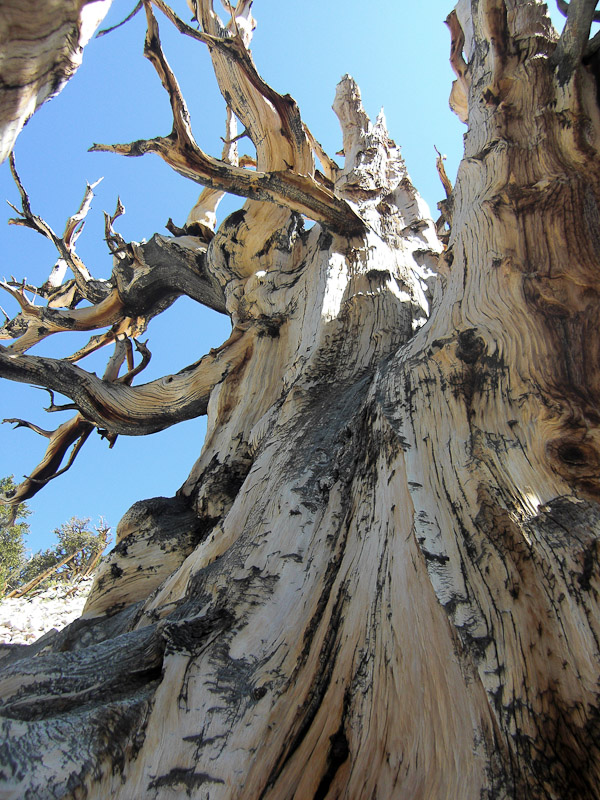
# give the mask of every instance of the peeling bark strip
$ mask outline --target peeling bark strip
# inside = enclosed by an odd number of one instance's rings
[[[185,105],[162,51],[149,0],[147,53],[170,95],[174,122],[171,136],[112,148],[130,155],[153,150],[187,176],[206,185],[184,228],[141,245],[127,244],[114,229],[123,207],[106,219],[106,237],[116,262],[110,281],[96,281],[74,255],[75,231],[91,200],[91,186],[60,238],[34,213],[22,185],[18,221],[53,240],[66,265],[41,287],[4,286],[18,297],[22,312],[2,329],[15,343],[0,350],[0,375],[61,390],[79,411],[63,430],[47,431],[17,419],[50,441],[37,475],[53,477],[76,433],[100,426],[112,435],[145,433],[200,413],[208,414],[208,434],[198,460],[175,498],[155,498],[134,504],[118,526],[117,545],[99,570],[83,616],[64,631],[5,657],[0,675],[0,783],[5,797],[173,800],[184,795],[201,800],[319,800],[377,798],[424,800],[600,800],[600,563],[600,351],[599,347],[600,119],[594,45],[587,43],[595,2],[571,0],[566,28],[558,38],[539,1],[461,0],[448,18],[455,82],[450,104],[468,126],[463,159],[454,185],[446,176],[443,245],[381,116],[372,124],[349,75],[339,84],[334,105],[343,131],[344,166],[336,166],[301,122],[296,104],[263,83],[248,51],[254,24],[250,0],[222,4],[230,19],[220,20],[210,0],[190,3],[200,29],[189,27],[160,0],[152,1],[180,31],[207,46],[229,111],[222,160],[202,154],[193,140]],[[147,384],[131,385],[149,354],[135,364],[131,342],[147,321],[183,293],[232,317],[231,339],[184,371]],[[40,340],[39,324],[55,331],[103,323],[84,351],[115,341],[117,349],[102,380],[65,361],[24,354]],[[256,173],[237,160],[235,116],[257,147]],[[216,204],[225,189],[249,198],[214,231]],[[24,290],[48,300],[48,308],[30,307]],[[318,221],[306,231],[301,214]],[[92,308],[76,310],[82,296]]]

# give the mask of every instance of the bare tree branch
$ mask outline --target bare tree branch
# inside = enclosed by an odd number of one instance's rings
[[[565,0],[556,0],[557,6],[560,12],[567,18],[569,11],[570,3]],[[600,12],[595,12],[592,19],[593,22],[600,22]]]
[[[7,423],[14,424],[14,429],[22,427],[26,427],[32,430],[42,436],[46,438],[50,438],[54,432],[43,429],[36,425],[32,423],[22,419],[18,418],[6,418],[2,420],[3,423]]]
[[[209,156],[202,151],[193,138],[187,108],[176,79],[162,51],[156,20],[150,8],[150,2],[145,2],[148,24],[145,53],[155,68],[170,98],[173,115],[173,128],[170,136],[113,145],[93,144],[91,151],[117,153],[131,157],[153,152],[159,155],[181,175],[211,188],[251,199],[279,204],[329,226],[343,234],[351,235],[364,231],[364,224],[349,205],[312,178],[312,156],[294,102],[289,98],[282,98],[258,77],[242,41],[234,38],[219,43],[219,47],[225,48],[229,62],[233,57],[237,64],[241,64],[246,83],[252,85],[260,98],[261,109],[264,104],[277,111],[278,138],[287,141],[289,146],[285,152],[290,161],[275,155],[271,140],[264,130],[264,119],[259,129],[232,97],[231,107],[248,129],[259,154],[257,171],[249,171]],[[198,33],[181,21],[159,0],[154,3],[187,34],[215,46],[218,37]],[[278,167],[275,171],[261,172],[261,161],[271,167],[274,163]],[[306,146],[311,167],[304,155],[300,156],[302,141]],[[300,131],[293,125],[297,117]],[[300,166],[301,172],[293,171]]]
[[[131,385],[133,378],[142,372],[147,366],[151,359],[151,351],[146,347],[147,342],[143,343],[134,340],[136,350],[141,353],[142,359],[138,365],[134,366],[130,340],[127,338],[128,349],[127,354],[127,358],[129,370],[125,375],[117,379],[117,382],[122,383],[127,385]]]
[[[16,487],[16,491],[9,497],[5,496],[0,497],[0,503],[14,507],[20,503],[32,498],[36,494],[51,480],[67,471],[73,463],[81,448],[94,428],[94,424],[86,421],[80,413],[75,416],[52,431],[46,431],[27,421],[18,419],[5,419],[4,422],[15,423],[15,427],[27,427],[50,440],[42,459],[32,472]],[[73,444],[74,448],[65,467],[60,468],[63,458]]]
[[[555,50],[551,57],[551,62],[557,69],[557,77],[560,85],[564,85],[571,77],[581,62],[588,46],[591,23],[597,19],[596,8],[597,0],[571,0],[570,4],[564,3],[559,3],[559,9],[567,15],[567,20]]]
[[[163,377],[147,384],[134,387],[101,379],[66,361],[25,355],[9,355],[5,347],[0,347],[0,376],[15,381],[35,384],[70,397],[86,420],[105,429],[110,433],[119,433],[127,435],[144,435],[161,430],[177,422],[205,414],[212,389],[230,373],[242,364],[252,350],[255,333],[250,330],[243,334],[234,336],[217,352],[211,352],[199,361],[176,374]]]
[[[95,426],[79,413],[53,431],[49,431],[23,419],[13,418],[2,420],[6,423],[12,423],[17,427],[26,427],[49,440],[45,454],[39,464],[16,488],[10,497],[4,496],[0,497],[0,504],[16,507],[20,503],[34,496],[49,482],[69,470]],[[129,386],[134,378],[148,365],[151,355],[144,343],[135,342],[136,348],[142,355],[142,359],[138,365],[134,367],[130,339],[120,339],[116,343],[114,352],[107,365],[103,378],[104,382],[112,382]],[[55,406],[51,390],[51,405],[47,411],[66,410],[67,406]],[[114,445],[117,435],[106,432],[110,448]],[[125,375],[119,377],[120,368],[127,359],[128,371]],[[61,468],[64,457],[73,444],[72,449],[66,464]]]
[[[43,219],[32,212],[30,202],[16,169],[14,155],[10,154],[10,160],[11,173],[20,193],[22,209],[20,212],[14,205],[8,203],[20,216],[9,220],[9,224],[20,225],[32,229],[51,241],[58,251],[60,256],[71,270],[78,288],[84,298],[93,303],[97,303],[105,299],[110,291],[110,285],[105,281],[94,280],[75,251],[75,242],[81,230],[85,217],[89,210],[93,196],[93,189],[97,182],[92,185],[87,185],[83,200],[77,212],[68,219],[63,237],[59,237]]]
[[[0,328],[0,339],[17,339],[6,350],[10,353],[23,353],[51,334],[74,330],[83,331],[112,326],[111,330],[99,336],[94,336],[87,345],[76,352],[67,360],[76,361],[120,336],[139,337],[145,330],[149,320],[183,294],[220,312],[226,311],[223,293],[218,281],[207,272],[205,258],[205,246],[189,238],[169,247],[170,240],[158,237],[143,245],[128,245],[113,229],[114,221],[125,212],[119,199],[113,216],[105,215],[105,233],[108,245],[116,260],[110,280],[101,282],[93,280],[84,266],[79,262],[80,270],[75,263],[74,243],[80,232],[93,196],[93,186],[88,185],[78,211],[67,220],[63,237],[58,237],[44,220],[32,213],[29,199],[11,160],[11,164],[22,202],[21,217],[13,222],[29,227],[53,241],[59,250],[72,260],[60,258],[43,286],[37,287],[14,280],[0,282],[0,286],[16,300],[22,310],[12,320],[5,313],[6,321]],[[84,295],[79,289],[82,282],[85,287],[95,284],[101,287],[96,304],[82,309],[75,308]],[[25,289],[47,300],[47,307],[37,306],[25,298]],[[63,282],[67,266],[74,268],[77,279]]]
[[[0,287],[9,293],[20,305],[19,323],[23,329],[17,340],[6,348],[7,352],[16,354],[24,352],[48,336],[54,333],[70,331],[86,331],[108,326],[123,317],[123,303],[116,289],[112,289],[106,298],[96,305],[70,311],[46,307],[36,306],[28,302],[23,292],[16,291],[5,282],[0,282]]]
[[[115,211],[111,216],[104,212],[105,220],[105,238],[110,251],[114,255],[120,255],[127,245],[125,241],[121,235],[114,231],[113,227],[116,220],[125,213],[125,209],[118,196]]]
[[[186,229],[191,231],[191,226],[198,226],[200,234],[210,239],[214,233],[217,221],[216,212],[218,206],[226,192],[210,188],[205,188],[201,193],[197,201],[191,210],[186,221]],[[237,125],[235,117],[231,109],[227,107],[225,136],[223,149],[221,157],[223,162],[235,166],[239,166],[237,142],[241,135],[237,136]]]
[[[131,20],[141,9],[143,4],[141,0],[139,1],[134,8],[127,17],[117,24],[108,28],[99,30],[96,35],[96,38],[99,38],[114,31],[115,30],[121,27]]]
[[[152,140],[139,140],[133,143],[112,145],[94,144],[90,151],[116,153],[130,157],[136,157],[149,152],[157,153],[182,176],[201,184],[246,198],[278,204],[328,226],[342,234],[350,236],[362,233],[365,228],[364,223],[345,201],[341,200],[314,180],[292,172],[263,173],[230,166],[205,154],[198,148],[182,150],[171,137],[160,137]]]

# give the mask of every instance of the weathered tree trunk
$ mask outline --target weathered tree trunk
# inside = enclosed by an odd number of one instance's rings
[[[468,124],[464,158],[443,214],[451,230],[443,246],[382,119],[369,123],[353,80],[343,78],[334,104],[344,133],[345,168],[338,170],[318,151],[329,180],[315,173],[310,150],[319,147],[301,127],[294,104],[261,84],[241,46],[251,22],[244,0],[238,4],[237,57],[215,42],[228,35],[206,2],[197,10],[222,90],[258,148],[256,170],[238,181],[234,159],[216,169],[188,137],[185,114],[149,14],[149,51],[172,98],[175,121],[172,137],[117,147],[123,152],[156,150],[185,175],[205,169],[212,191],[234,187],[251,199],[223,223],[208,246],[189,233],[160,243],[166,252],[202,248],[201,270],[218,280],[235,331],[224,347],[186,371],[140,388],[85,378],[76,367],[21,354],[0,353],[0,375],[54,386],[58,380],[87,420],[119,433],[172,422],[172,381],[186,388],[176,414],[197,413],[204,396],[209,428],[202,454],[176,498],[157,498],[134,505],[119,525],[117,545],[97,577],[83,617],[52,640],[12,656],[0,679],[4,797],[257,798],[586,799],[600,797],[599,594],[600,479],[598,317],[600,126],[594,54],[584,53],[595,3],[573,3],[560,42],[538,1],[500,0],[463,1],[449,19],[457,77],[451,103]],[[121,399],[137,407],[139,421],[117,413]],[[299,211],[319,221],[306,229]]]
[[[110,7],[112,0],[46,0],[42,3],[31,0],[2,0],[0,11],[0,163],[9,155],[23,126],[41,104],[59,92],[81,63],[83,49]]]

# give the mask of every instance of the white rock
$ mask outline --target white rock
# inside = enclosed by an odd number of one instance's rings
[[[11,598],[0,602],[0,643],[31,643],[53,628],[59,630],[80,616],[94,579],[90,578],[75,584],[66,584],[53,587],[30,598]]]

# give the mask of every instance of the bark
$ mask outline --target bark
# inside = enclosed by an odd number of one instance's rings
[[[143,433],[150,424],[174,421],[182,408],[208,413],[208,433],[201,455],[177,496],[138,502],[119,524],[116,547],[99,571],[82,619],[48,641],[11,655],[2,679],[3,779],[6,797],[173,798],[369,798],[585,800],[600,797],[599,622],[600,449],[598,319],[599,121],[596,67],[586,57],[591,3],[571,1],[568,26],[559,40],[539,2],[462,0],[449,20],[457,81],[450,102],[467,124],[464,158],[443,207],[447,245],[442,244],[382,118],[369,122],[353,79],[343,78],[334,105],[344,135],[344,166],[329,165],[330,218],[302,201],[317,223],[306,228],[295,200],[282,189],[276,207],[250,198],[202,246],[204,269],[219,285],[235,331],[224,347],[166,385],[126,386],[95,379],[73,366],[16,352],[0,354],[1,375],[53,387],[57,377],[84,417],[115,432]],[[250,3],[240,0],[227,26],[217,19],[210,1],[194,4],[222,91],[257,145],[257,170],[269,178],[289,158],[289,185],[300,175],[309,195],[319,183],[309,154],[319,150],[292,103],[263,85],[249,56]],[[150,41],[182,135],[186,118],[147,3]],[[226,152],[218,168],[235,183],[238,168]],[[188,152],[174,136],[169,145],[173,160]],[[188,396],[196,380],[205,393]]]

